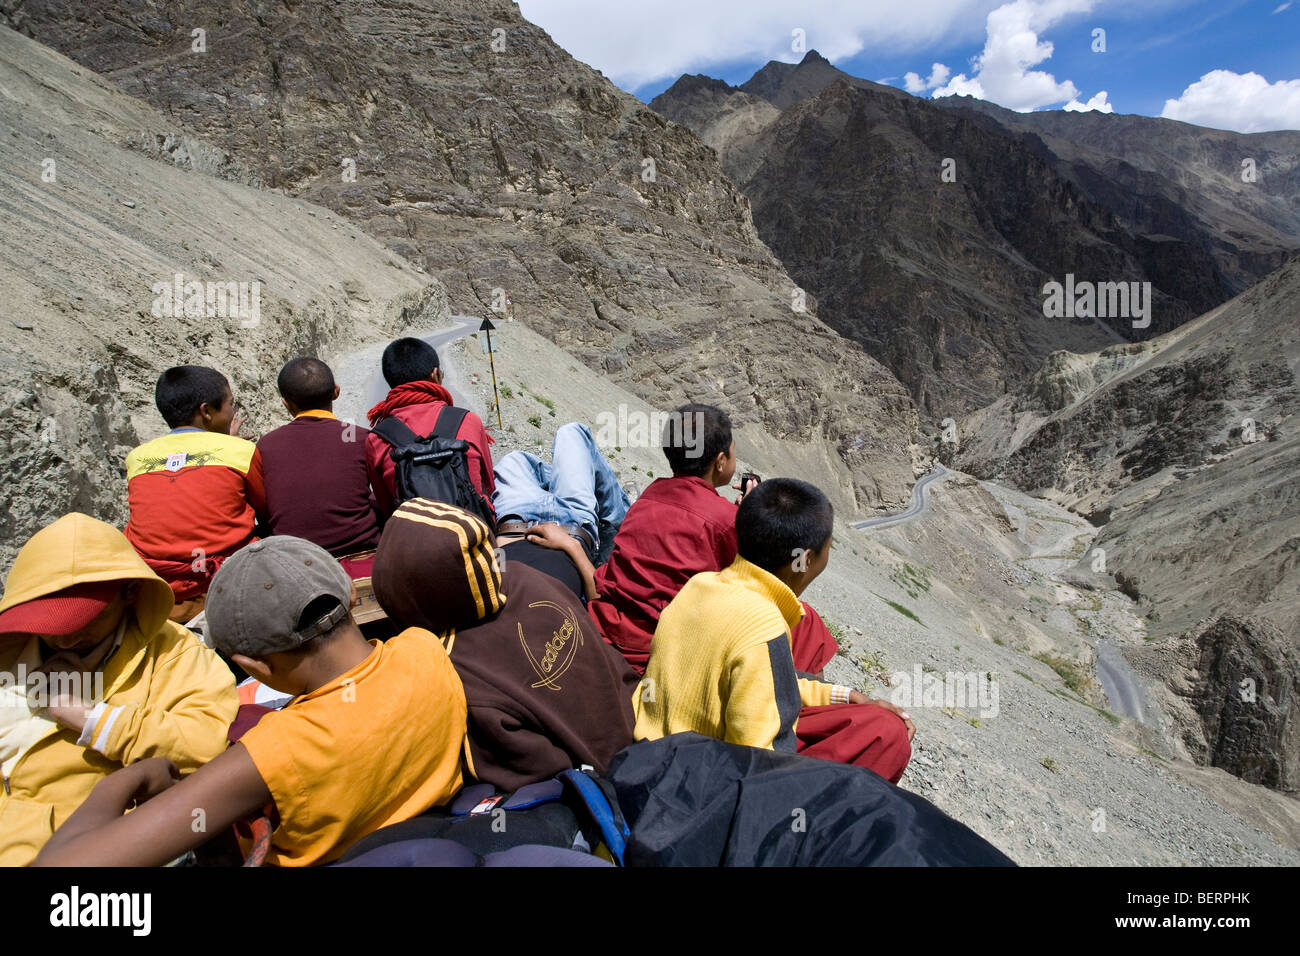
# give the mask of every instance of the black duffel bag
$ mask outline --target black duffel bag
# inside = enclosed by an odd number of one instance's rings
[[[990,843],[919,796],[895,786],[869,770],[810,757],[731,744],[695,733],[681,733],[628,746],[614,757],[607,775],[631,831],[624,857],[625,866],[1011,866],[1015,863]]]

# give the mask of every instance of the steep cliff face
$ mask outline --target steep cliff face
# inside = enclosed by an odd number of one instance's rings
[[[584,362],[659,405],[692,399],[724,405],[763,442],[834,448],[839,454],[807,473],[849,511],[899,502],[912,481],[916,411],[904,387],[858,346],[839,337],[809,310],[792,309],[794,282],[758,237],[746,201],[696,135],[667,121],[564,52],[508,3],[363,0],[334,4],[240,2],[143,4],[124,11],[105,1],[65,6],[36,0],[9,14],[10,22],[177,118],[238,159],[268,185],[328,206],[443,281],[457,310],[486,313],[508,297],[512,313]],[[206,53],[193,52],[194,29],[205,29]]]
[[[1140,345],[1114,348],[1090,355],[1055,354],[1029,384],[962,421],[954,461],[967,471],[1042,492],[1105,525],[1096,543],[1106,550],[1108,569],[1120,571],[1154,614],[1153,634],[1174,634],[1224,612],[1263,616],[1300,640],[1300,575],[1296,553],[1300,540],[1300,434],[1296,428],[1300,391],[1295,372],[1300,362],[1300,263],[1293,262],[1236,299],[1177,330]]]
[[[31,534],[64,512],[79,510],[122,526],[127,518],[123,459],[132,446],[167,430],[152,401],[156,378],[168,366],[191,363],[216,366],[227,375],[251,428],[263,430],[281,422],[274,378],[284,360],[307,351],[329,356],[357,342],[382,339],[409,325],[434,325],[448,314],[445,289],[327,210],[236,182],[243,176],[232,158],[69,60],[7,29],[0,29],[0,123],[6,131],[0,172],[8,186],[0,217],[0,294],[6,306],[0,342],[0,573]],[[246,284],[248,310],[208,315],[206,291],[217,283]],[[183,283],[204,282],[202,300],[162,302],[159,288],[172,289],[179,274]]]
[[[1248,781],[1283,790],[1300,791],[1300,663],[1300,652],[1277,628],[1264,621],[1227,617],[1218,619],[1194,637],[1199,654],[1196,684],[1190,692],[1204,727],[1205,748],[1203,754],[1205,762],[1223,768]]]
[[[1200,295],[1220,296],[1213,302],[1202,302],[1201,312],[1230,295],[1238,294],[1290,259],[1300,243],[1300,131],[1243,134],[1147,116],[1051,111],[1018,113],[965,96],[931,101],[944,108],[980,111],[1006,128],[1038,137],[1049,152],[1056,170],[1092,200],[1110,210],[1129,232],[1144,241],[1140,251],[1151,272],[1168,277],[1162,288],[1183,283]],[[1201,273],[1198,260],[1186,261],[1156,254],[1168,239],[1202,246],[1213,260],[1215,271]]]
[[[1115,236],[1115,225],[1102,209],[1088,208],[1076,191],[1030,150],[1009,148],[1004,137],[989,124],[939,112],[912,98],[880,95],[837,82],[810,101],[788,108],[768,134],[771,143],[757,172],[744,184],[769,243],[803,285],[817,295],[822,316],[896,371],[926,413],[941,419],[983,405],[1030,375],[1044,354],[1062,346],[1090,350],[1126,334],[1125,321],[1045,317],[1041,289],[1052,276],[1079,275],[1138,282],[1143,275],[1133,256],[1105,238]],[[953,160],[954,183],[943,180],[944,159]]]
[[[738,89],[704,78],[684,78],[651,103],[652,107],[695,130],[721,153],[725,167],[752,200],[758,231],[800,283],[818,298],[822,318],[889,366],[908,387],[925,414],[941,418],[974,410],[1026,381],[1053,350],[1090,351],[1114,342],[1142,340],[1176,327],[1226,300],[1286,261],[1300,246],[1296,199],[1300,194],[1300,133],[1237,135],[1138,117],[1031,114],[1029,118],[969,99],[925,100],[841,73],[814,52],[799,64],[771,63]],[[1096,312],[1093,318],[1046,318],[1043,286],[1069,276],[1084,282],[1151,283],[1150,316]],[[1257,181],[1241,183],[1242,156],[1255,157]]]
[[[1247,781],[1291,793],[1300,792],[1300,647],[1276,626],[1260,618],[1226,615],[1200,622],[1184,636],[1129,652],[1143,672],[1167,682],[1172,692],[1170,703],[1181,733],[1181,741],[1193,760],[1223,769]]]

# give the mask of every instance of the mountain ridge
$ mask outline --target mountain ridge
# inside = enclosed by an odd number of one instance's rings
[[[699,132],[750,198],[760,234],[812,296],[827,322],[883,361],[907,386],[925,414],[936,419],[971,411],[1025,381],[1055,347],[1084,352],[1117,340],[1141,341],[1200,315],[1279,267],[1300,250],[1295,208],[1300,210],[1300,133],[1234,134],[1160,123],[1177,134],[1164,152],[1152,145],[1122,149],[1123,137],[1096,130],[1145,127],[1145,118],[1055,113],[1016,114],[994,106],[925,99],[840,72],[813,51],[800,64],[768,63],[750,85],[674,84],[650,105]],[[1039,314],[1043,286],[1069,274],[1087,281],[1150,281],[1154,300],[1150,325],[1097,321],[1094,326],[1053,327]],[[1247,145],[1257,161],[1260,188],[1231,180]],[[1008,204],[1008,194],[1040,198],[1039,207]],[[940,241],[953,228],[962,239],[957,249]],[[1064,137],[1073,128],[1079,145]],[[1205,197],[1192,189],[1207,183]]]

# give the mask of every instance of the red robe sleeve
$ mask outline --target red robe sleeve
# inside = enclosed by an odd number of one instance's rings
[[[374,498],[377,515],[382,522],[390,516],[395,507],[395,469],[389,451],[390,446],[379,436],[371,432],[366,435],[366,456],[367,472]]]

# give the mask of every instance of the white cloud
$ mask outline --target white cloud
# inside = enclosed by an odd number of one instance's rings
[[[888,55],[922,51],[947,45],[978,42],[985,16],[1000,0],[909,0],[905,16],[900,16],[897,0],[805,0],[797,4],[779,0],[517,0],[523,17],[545,29],[557,43],[578,59],[602,71],[618,85],[628,90],[688,72],[718,72],[723,65],[772,59],[797,63],[804,55],[792,48],[792,30],[803,29],[807,50],[816,50],[834,63],[866,50]]]
[[[1063,111],[1095,111],[1105,113],[1113,113],[1113,106],[1107,102],[1107,91],[1101,91],[1084,103],[1074,98],[1063,107]]]
[[[971,95],[1022,112],[1067,101],[1075,109],[1095,109],[1105,112],[1112,111],[1103,93],[1084,104],[1079,101],[1080,92],[1070,80],[1058,81],[1051,73],[1030,69],[1052,57],[1053,43],[1039,39],[1043,31],[1069,16],[1089,12],[1095,5],[1095,0],[1014,0],[990,12],[986,21],[986,42],[982,52],[972,59],[972,76],[961,73],[936,90],[932,96]]]
[[[1276,7],[1271,13],[1275,14],[1282,12],[1289,8],[1292,4],[1292,0],[1288,0]]]
[[[932,65],[931,75],[926,79],[922,79],[916,72],[908,72],[904,74],[904,83],[908,92],[915,94],[943,86],[948,80],[952,71],[944,64],[935,61]]]
[[[1252,72],[1241,74],[1226,70],[1213,70],[1186,88],[1180,97],[1167,100],[1160,116],[1198,125],[1249,133],[1273,130],[1300,130],[1300,78],[1270,84],[1263,76]]]

